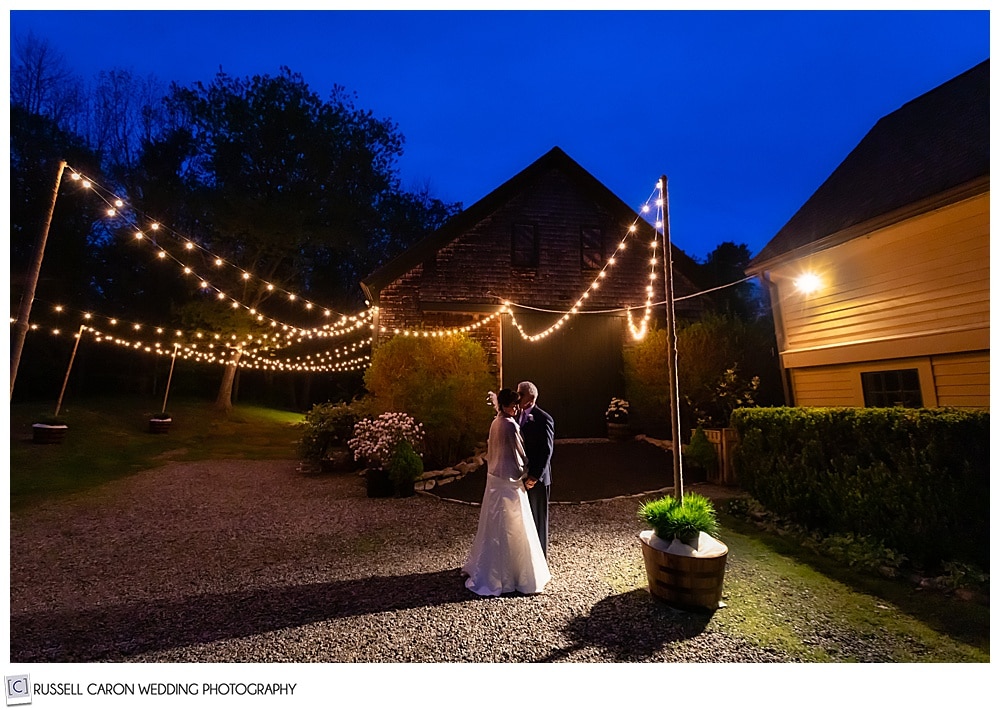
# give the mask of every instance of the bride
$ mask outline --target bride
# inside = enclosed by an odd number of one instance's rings
[[[516,421],[518,394],[505,387],[496,395],[490,394],[498,413],[491,425],[488,443],[486,484],[477,531],[469,556],[462,568],[462,573],[469,576],[464,585],[478,595],[493,596],[515,591],[528,594],[541,592],[551,577],[532,517],[522,477],[525,471],[525,455],[519,429]]]

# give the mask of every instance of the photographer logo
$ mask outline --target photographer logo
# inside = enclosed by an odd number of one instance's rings
[[[31,693],[31,688],[28,675],[15,675],[11,676],[5,676],[6,696],[6,702],[7,706],[29,704],[32,702]]]

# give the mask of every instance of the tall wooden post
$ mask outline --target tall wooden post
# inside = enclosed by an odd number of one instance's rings
[[[667,366],[669,386],[671,433],[672,448],[674,497],[679,501],[683,501],[682,448],[679,403],[679,395],[674,298],[672,255],[669,226],[669,211],[666,175],[660,177],[660,197],[662,212],[662,230],[664,255],[663,259],[665,288],[667,345]]]
[[[175,343],[167,382],[166,389],[161,412],[166,412],[167,399],[168,397],[177,354],[179,344]]]
[[[49,206],[39,239],[36,245],[25,288],[21,300],[17,320],[14,327],[14,338],[11,348],[11,361],[10,394],[12,399],[15,380],[24,344],[29,327],[29,317],[39,276],[47,239],[54,211],[63,173],[67,164],[64,160],[59,162],[58,168]]]
[[[76,337],[76,341],[72,350],[71,356],[64,379],[64,380],[57,404],[55,409],[54,416],[58,417],[67,385],[71,370],[79,344],[86,326],[82,323]]]

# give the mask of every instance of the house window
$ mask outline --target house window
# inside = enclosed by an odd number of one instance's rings
[[[605,265],[605,258],[603,232],[601,229],[592,227],[581,227],[581,270],[599,270]]]
[[[923,407],[919,377],[917,369],[904,369],[861,373],[865,407],[891,407],[898,406],[918,408]]]
[[[512,266],[518,268],[535,268],[538,264],[538,247],[537,226],[533,224],[515,223],[512,229],[512,245],[511,258]]]

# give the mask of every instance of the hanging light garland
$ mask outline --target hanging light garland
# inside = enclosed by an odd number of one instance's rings
[[[367,310],[354,316],[343,316],[337,324],[326,324],[321,328],[299,331],[288,326],[272,321],[271,326],[280,330],[273,333],[248,333],[241,338],[234,334],[229,335],[229,340],[238,340],[243,347],[256,344],[262,347],[279,349],[317,338],[337,338],[345,336],[364,328],[371,329],[371,311]],[[200,330],[196,330],[185,335],[185,331],[161,326],[148,326],[143,323],[122,318],[101,315],[90,311],[81,311],[59,305],[52,305],[52,312],[58,316],[77,314],[79,319],[88,325],[102,324],[106,328],[127,328],[135,333],[152,333],[163,335],[172,332],[175,338],[201,339],[207,337],[218,340],[224,336],[219,334],[207,335]],[[11,324],[15,323],[17,319],[11,318]]]
[[[431,330],[416,328],[397,328],[389,329],[384,327],[380,327],[380,333],[386,334],[391,332],[394,335],[400,335],[406,337],[444,337],[452,335],[472,332],[493,321],[505,312],[505,307],[500,307],[497,311],[469,325],[449,328],[440,328]]]
[[[222,288],[213,284],[209,278],[199,274],[182,259],[171,253],[160,244],[157,235],[164,235],[176,240],[186,252],[201,252],[216,267],[227,267],[238,271],[243,282],[258,281],[265,291],[284,295],[289,302],[300,303],[305,311],[320,313],[329,319],[336,311],[321,306],[292,292],[257,277],[207,249],[193,240],[165,227],[159,222],[144,215],[113,192],[71,167],[70,178],[95,194],[106,206],[105,214],[109,218],[117,217],[124,220],[127,226],[134,230],[135,240],[156,249],[156,258],[163,260],[171,260],[181,267],[181,271],[184,276],[198,279],[201,291],[215,292],[217,300],[228,301],[233,308],[241,308],[261,323],[269,319],[257,310],[228,295]],[[288,326],[297,332],[304,333],[322,331],[324,327],[305,329]],[[147,226],[143,229],[131,215],[138,214]],[[343,319],[350,317],[337,313]]]
[[[76,331],[71,332],[59,327],[45,327],[33,322],[29,327],[29,331],[44,333],[57,337],[79,338],[83,334],[89,334],[95,343],[113,345],[140,353],[173,356],[205,364],[227,365],[234,364],[245,369],[299,372],[344,372],[364,370],[371,358],[367,353],[347,359],[349,355],[371,343],[371,338],[318,355],[299,356],[282,360],[258,356],[256,349],[245,349],[245,343],[234,343],[226,341],[217,335],[204,344],[176,341],[168,343],[158,340],[150,342],[139,339],[131,339],[108,333],[84,324]],[[234,361],[233,353],[239,353],[239,361]],[[205,337],[200,332],[197,337]]]
[[[619,242],[615,250],[589,286],[577,299],[571,308],[561,312],[558,318],[547,328],[532,334],[527,332],[515,315],[510,301],[505,301],[503,307],[511,316],[512,323],[524,339],[532,343],[545,338],[558,330],[573,317],[581,312],[593,292],[599,289],[618,262],[619,255],[626,249],[629,239],[638,233],[641,216],[637,215]],[[650,268],[649,281],[646,291],[645,314],[640,324],[636,326],[631,315],[631,309],[627,307],[615,311],[625,310],[633,337],[637,339],[644,337],[652,310],[653,284],[656,272],[658,239],[654,238],[650,245],[651,253],[649,261]],[[650,210],[650,203],[659,190],[659,185],[639,210],[641,214],[648,214]],[[657,208],[662,210],[662,197],[656,200]],[[662,217],[658,215],[657,228],[662,228]]]
[[[107,217],[122,217],[134,230],[135,238],[158,249],[156,258],[172,260],[180,266],[184,275],[200,279],[199,286],[202,290],[215,292],[217,300],[226,301],[235,309],[242,308],[259,323],[271,325],[277,332],[237,343],[243,356],[251,351],[244,349],[253,344],[274,349],[313,339],[340,337],[366,327],[374,329],[373,320],[377,308],[373,307],[352,316],[341,314],[337,322],[312,328],[300,328],[272,319],[227,294],[159,244],[155,235],[167,234],[180,243],[185,252],[201,251],[216,267],[237,269],[245,284],[257,279],[266,291],[284,294],[288,301],[301,303],[305,310],[319,313],[330,318],[334,312],[255,276],[198,244],[193,240],[165,228],[158,221],[148,220],[145,231],[125,214],[127,209],[140,213],[111,191],[98,185],[94,181],[71,169],[71,178],[94,192],[107,206]],[[475,331],[506,313],[523,339],[533,342],[546,338],[578,314],[625,312],[630,333],[635,340],[641,340],[646,335],[651,320],[659,251],[664,243],[664,198],[659,181],[654,191],[640,209],[642,216],[652,212],[651,203],[655,206],[654,238],[650,243],[649,272],[642,318],[634,319],[631,306],[599,311],[583,309],[592,293],[600,288],[616,265],[630,238],[638,232],[641,215],[636,217],[601,270],[567,311],[548,311],[559,314],[550,326],[535,333],[529,333],[515,316],[514,307],[531,308],[506,300],[491,314],[467,326],[433,329],[380,327],[380,332],[407,337],[439,337]],[[289,360],[280,360],[252,355],[248,366],[297,369]],[[321,366],[311,364],[310,355],[300,366],[307,369]],[[193,357],[202,357],[202,352],[192,349]],[[674,299],[693,298],[701,293]],[[158,334],[166,331],[161,327],[157,327]],[[138,324],[132,324],[137,331],[142,327]],[[323,362],[318,354],[316,362]],[[108,319],[113,325],[117,319]]]

